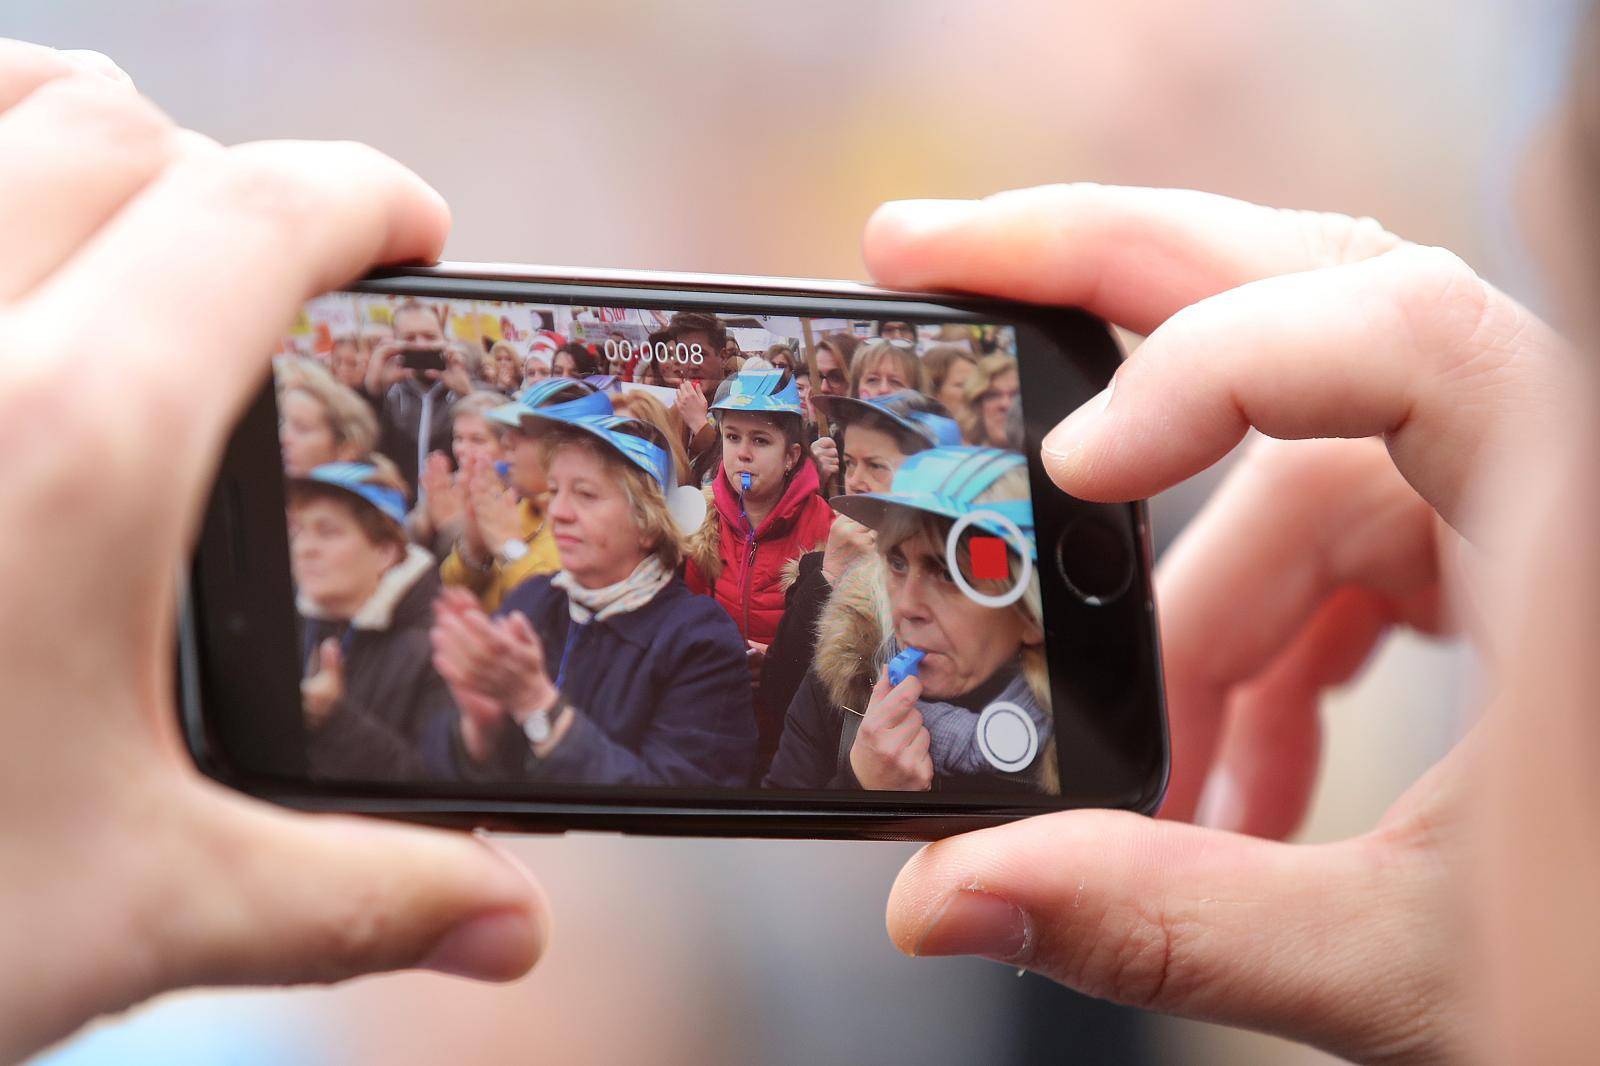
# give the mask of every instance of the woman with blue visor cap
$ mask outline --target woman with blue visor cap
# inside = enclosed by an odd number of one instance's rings
[[[421,755],[422,737],[457,716],[451,695],[430,662],[429,628],[440,585],[433,555],[408,541],[404,527],[405,499],[398,477],[366,463],[331,463],[288,481],[290,556],[302,644],[302,693],[310,774],[320,778],[353,781],[414,781],[427,775]]]
[[[698,526],[705,508],[698,488],[676,486],[670,457],[656,429],[642,422],[613,415],[585,416],[544,409],[529,419],[541,429],[550,494],[546,512],[562,564],[558,573],[531,578],[508,595],[494,617],[485,614],[470,594],[449,588],[440,599],[433,633],[434,661],[462,709],[458,721],[430,746],[429,756],[469,779],[695,787],[745,787],[751,782],[755,737],[744,643],[728,615],[712,601],[692,593],[676,573],[682,558],[684,530]]]
[[[761,722],[763,767],[771,760],[789,703],[812,665],[817,639],[817,625],[825,603],[845,573],[863,561],[876,559],[873,530],[840,514],[830,528],[824,549],[803,555],[784,571],[785,606],[778,630],[770,646],[758,690],[758,707],[772,707],[776,713]],[[844,490],[846,494],[889,491],[894,473],[908,456],[935,447],[961,444],[961,430],[940,402],[910,388],[867,399],[834,395],[813,396],[816,409],[833,425],[844,452]]]
[[[709,409],[721,439],[721,464],[705,496],[708,515],[690,542],[684,578],[691,590],[713,597],[732,618],[747,643],[751,685],[758,683],[767,651],[780,626],[785,598],[783,575],[795,559],[824,545],[835,514],[820,494],[818,477],[803,448],[803,410],[794,380],[786,370],[762,369],[741,372],[724,381]],[[788,697],[771,708],[757,706],[757,716],[771,727],[766,733],[771,751]]]
[[[889,491],[838,497],[831,501],[839,511],[874,530],[876,562],[851,571],[823,610],[814,665],[789,707],[779,749],[764,783],[771,788],[851,788],[985,792],[1058,791],[1027,464],[1015,451],[961,446],[929,449],[908,457],[897,471]]]
[[[467,589],[477,595],[484,610],[493,612],[512,589],[536,575],[555,572],[561,564],[544,505],[548,493],[541,445],[542,427],[550,423],[532,417],[539,412],[570,416],[612,414],[608,398],[583,381],[553,376],[528,387],[515,400],[489,408],[482,417],[503,434],[505,461],[495,464],[482,455],[471,456],[460,474],[461,530],[453,548],[440,565],[444,584]]]

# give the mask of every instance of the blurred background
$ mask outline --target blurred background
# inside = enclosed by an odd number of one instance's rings
[[[1405,237],[1454,248],[1495,282],[1538,307],[1541,297],[1519,234],[1515,199],[1522,154],[1563,77],[1576,4],[1567,0],[1211,0],[1107,4],[1086,0],[813,0],[805,6],[735,0],[537,2],[533,0],[233,0],[229,2],[6,0],[0,35],[108,52],[177,120],[227,142],[272,137],[364,139],[412,166],[444,193],[456,211],[448,258],[858,278],[858,231],[873,206],[887,197],[975,195],[1060,179],[1197,187],[1273,204],[1372,215]],[[233,1064],[772,1063],[1315,1063],[1326,1057],[1267,1038],[1105,1006],[986,962],[902,959],[882,934],[883,900],[911,845],[679,841],[575,835],[510,843],[548,887],[559,919],[552,948],[534,975],[504,988],[416,974],[370,979],[331,990],[180,994],[94,1027],[37,1060],[46,1064]],[[1304,839],[1328,839],[1362,830],[1461,733],[1471,716],[1471,664],[1458,647],[1399,636],[1326,709],[1326,769]],[[1181,529],[1215,483],[1215,471],[1155,501],[1161,544]]]

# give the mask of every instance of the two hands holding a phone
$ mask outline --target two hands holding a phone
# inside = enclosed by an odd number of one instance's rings
[[[1560,344],[1542,325],[1447,253],[1408,245],[1366,220],[1272,210],[1196,193],[1064,185],[965,202],[887,204],[867,227],[866,259],[880,282],[1081,306],[1150,337],[1115,380],[1045,441],[1045,465],[1062,489],[1091,501],[1145,497],[1214,463],[1253,426],[1266,436],[1169,555],[1159,582],[1174,754],[1164,821],[1095,810],[1053,814],[932,844],[906,866],[889,897],[889,935],[908,953],[987,955],[1120,1002],[1278,1032],[1356,1057],[1423,1060],[1458,1050],[1471,1036],[1455,920],[1467,871],[1467,800],[1483,776],[1487,745],[1469,740],[1420,780],[1368,835],[1319,847],[1276,843],[1300,822],[1316,776],[1318,695],[1353,673],[1389,626],[1452,629],[1449,601],[1475,597],[1477,631],[1510,677],[1535,653],[1516,645],[1502,585],[1527,559],[1488,502],[1542,483],[1581,408],[1560,367]],[[537,886],[492,846],[462,834],[278,810],[205,781],[184,758],[171,699],[172,567],[192,543],[217,456],[239,411],[259,387],[278,332],[304,300],[384,263],[436,258],[450,221],[440,197],[395,163],[359,146],[279,143],[223,147],[173,125],[104,60],[0,41],[0,227],[11,247],[0,272],[0,427],[40,427],[0,474],[3,713],[10,740],[0,751],[0,954],[33,961],[0,974],[0,1059],[22,1056],[95,1016],[179,985],[337,980],[362,972],[420,966],[489,979],[515,978],[538,960],[550,922]],[[1533,676],[1511,699],[1560,706],[1562,664]],[[72,369],[84,349],[115,355],[116,374],[85,377]],[[1558,596],[1563,582],[1533,569],[1523,594]]]

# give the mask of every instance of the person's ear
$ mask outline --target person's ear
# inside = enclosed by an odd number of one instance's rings
[[[1041,626],[1037,623],[1024,612],[1019,603],[1018,608],[1024,623],[1022,635],[1022,644],[1027,647],[1037,647],[1043,645],[1044,637]]]

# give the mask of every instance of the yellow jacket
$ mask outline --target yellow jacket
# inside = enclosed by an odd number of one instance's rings
[[[479,569],[469,565],[462,556],[459,542],[439,567],[441,579],[447,585],[465,587],[477,594],[484,609],[490,612],[495,610],[507,593],[531,577],[559,570],[561,565],[558,550],[543,512],[532,499],[525,498],[518,503],[521,536],[529,550],[518,559],[507,561],[501,556],[498,544],[488,567]]]

